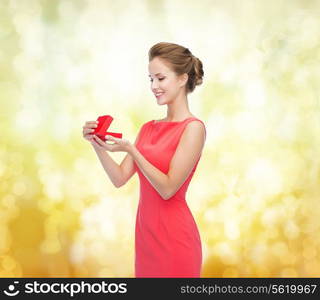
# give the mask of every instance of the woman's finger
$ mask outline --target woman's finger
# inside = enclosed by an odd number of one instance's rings
[[[97,128],[98,124],[92,124],[90,125],[86,125],[81,128],[86,129]]]
[[[98,147],[99,149],[103,149],[103,147],[96,142],[98,141],[96,141],[93,139],[90,141],[91,143],[94,147]]]
[[[93,131],[95,130],[91,128],[87,128],[83,130],[83,132],[85,135],[91,133],[95,132]]]
[[[99,136],[93,135],[94,138],[97,142],[98,143],[103,146],[106,144],[98,137]]]
[[[113,146],[115,145],[109,144],[100,139],[98,136],[94,135],[94,139],[95,139],[97,143],[109,151],[113,151]]]
[[[84,138],[90,141],[93,140],[94,140],[93,135],[92,135],[88,134],[90,135],[85,135]]]
[[[98,123],[98,121],[88,121],[84,124],[87,125],[99,124]]]
[[[121,142],[122,139],[116,138],[110,135],[107,135],[105,136],[107,141],[112,141],[117,142],[115,143]]]
[[[122,140],[111,135],[106,135],[105,137],[108,139],[116,141],[119,141]]]

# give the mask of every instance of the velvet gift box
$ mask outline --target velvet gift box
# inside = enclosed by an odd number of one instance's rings
[[[93,134],[97,135],[98,137],[104,141],[106,141],[105,135],[109,135],[113,136],[117,138],[122,138],[122,134],[121,133],[107,132],[108,128],[109,128],[112,121],[113,121],[113,117],[109,115],[102,115],[104,116],[99,116],[97,120],[98,121],[98,125]]]

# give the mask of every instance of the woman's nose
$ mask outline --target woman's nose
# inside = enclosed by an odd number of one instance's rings
[[[152,90],[153,90],[157,89],[159,85],[158,84],[156,80],[153,80],[151,84],[151,86]]]

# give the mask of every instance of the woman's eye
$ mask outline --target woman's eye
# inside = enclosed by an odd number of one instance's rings
[[[159,78],[160,82],[161,81],[165,78]],[[154,81],[152,80],[154,79],[150,79],[150,82]]]

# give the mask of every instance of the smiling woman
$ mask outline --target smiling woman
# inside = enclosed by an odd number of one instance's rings
[[[91,134],[96,125],[94,121],[88,122],[84,129],[84,135],[92,144],[104,168],[110,179],[116,187],[122,187],[137,171],[140,181],[140,195],[135,227],[135,277],[199,277],[201,273],[202,257],[202,249],[200,236],[196,223],[186,202],[185,196],[190,182],[200,159],[206,136],[206,130],[203,122],[191,114],[188,105],[187,94],[192,92],[196,86],[202,83],[203,70],[201,61],[192,55],[188,49],[180,45],[169,43],[158,43],[149,50],[149,75],[151,83],[151,89],[157,100],[159,105],[168,105],[167,116],[164,120],[152,120],[143,124],[133,146],[128,140],[107,136],[105,140],[115,142],[112,144],[106,143],[96,136]],[[120,166],[104,151],[113,152],[128,152]]]

